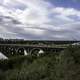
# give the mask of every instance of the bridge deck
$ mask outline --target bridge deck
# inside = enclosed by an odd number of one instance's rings
[[[0,44],[0,46],[6,46],[19,47],[38,47],[45,48],[43,47],[48,48],[66,48],[70,45],[33,45],[21,44]]]

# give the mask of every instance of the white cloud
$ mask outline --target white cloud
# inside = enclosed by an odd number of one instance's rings
[[[56,13],[66,16],[71,16],[72,15],[76,16],[80,16],[80,11],[78,10],[73,9],[75,8],[65,8],[61,7],[57,7],[53,9],[53,12]]]
[[[54,7],[56,6],[52,5],[48,2],[44,0],[3,0],[2,4],[0,0],[0,5],[1,3],[0,10],[0,16],[7,16],[11,17],[9,19],[4,17],[1,18],[2,20],[0,24],[1,24],[0,29],[1,27],[2,31],[1,33],[8,32],[5,34],[10,34],[6,37],[9,38],[10,36],[10,39],[13,34],[14,36],[14,38],[18,38],[33,39],[74,39],[72,38],[76,36],[76,35],[79,36],[79,29],[76,29],[78,28],[80,24],[79,24],[75,18],[71,18],[68,16],[76,16],[80,17],[80,11],[72,8]],[[16,21],[12,20],[15,19]],[[75,24],[70,24],[73,23]],[[3,24],[4,22],[4,26]],[[77,28],[75,27],[77,26]],[[17,23],[19,24],[16,24]],[[76,32],[78,33],[75,33]],[[73,35],[74,33],[74,36]]]

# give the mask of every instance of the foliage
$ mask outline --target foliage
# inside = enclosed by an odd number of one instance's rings
[[[0,75],[0,80],[74,80],[72,79],[76,80],[80,80],[80,47],[78,46],[71,46],[69,47],[65,50],[59,53],[57,53],[47,54],[39,57],[31,56],[21,56],[8,60],[0,61],[0,70],[1,68]],[[9,67],[6,69],[4,68]],[[11,65],[12,67],[9,66]],[[3,69],[4,71],[1,70]]]

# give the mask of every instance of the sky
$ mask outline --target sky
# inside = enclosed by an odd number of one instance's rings
[[[14,39],[18,39],[35,40],[80,40],[80,0],[0,0],[0,36],[1,38]]]

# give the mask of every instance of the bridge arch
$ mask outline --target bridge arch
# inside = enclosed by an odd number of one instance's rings
[[[7,51],[6,49],[6,52],[11,55],[16,55],[16,48],[14,47],[6,47]]]
[[[30,52],[31,55],[39,56],[39,55],[44,53],[44,50],[40,48],[33,48]]]
[[[28,55],[28,53],[26,49],[21,47],[22,48],[18,48],[17,50],[17,54],[20,55]]]

